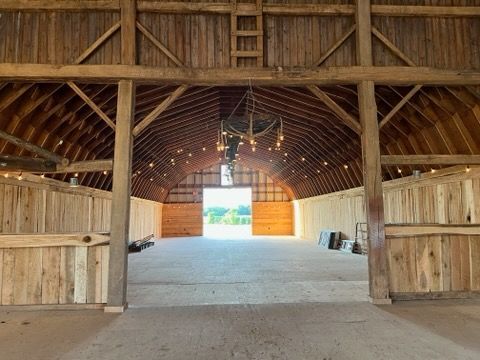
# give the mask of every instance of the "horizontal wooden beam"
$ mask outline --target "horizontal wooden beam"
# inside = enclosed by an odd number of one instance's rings
[[[381,164],[384,165],[480,165],[480,155],[381,155]]]
[[[0,11],[17,11],[21,10],[28,11],[44,11],[48,10],[51,11],[104,11],[108,10],[119,11],[119,0],[98,0],[94,1],[88,0],[63,0],[59,1],[45,0],[2,0],[0,3]]]
[[[11,234],[0,234],[0,248],[30,248],[47,247],[70,246],[80,246],[84,247],[102,245],[108,244],[110,240],[110,235],[107,233],[96,233],[91,232],[87,233],[33,233]]]
[[[362,81],[372,81],[380,85],[413,85],[417,84],[432,85],[480,85],[480,71],[466,70],[445,70],[426,67],[376,66],[361,66],[318,68],[314,69],[308,68],[291,70],[267,68],[206,68],[173,68],[151,67],[136,65],[65,65],[1,63],[0,68],[0,81],[66,81],[75,80],[91,83],[113,83],[123,79],[154,84],[160,83],[214,86],[247,85],[251,82],[255,85],[268,85],[277,86],[296,85],[300,86],[313,84],[322,85],[356,84]]]
[[[473,236],[480,235],[480,225],[446,224],[385,224],[385,233],[387,238],[415,237],[420,236],[443,235],[456,235]]]
[[[0,11],[120,11],[120,5],[118,0],[64,0],[60,1],[44,0],[1,0],[0,5]],[[480,16],[480,6],[446,6],[414,5],[371,5],[371,12],[373,16],[430,17],[475,17]],[[197,2],[167,2],[160,0],[155,1],[149,0],[137,0],[137,11],[182,14],[194,13],[225,14],[230,14],[233,8],[232,4],[226,1],[221,3]],[[353,16],[355,12],[355,5],[329,4],[299,4],[263,4],[263,14],[283,16]],[[239,10],[243,11],[256,10],[255,4],[237,4]]]
[[[88,160],[84,161],[74,162],[66,166],[57,166],[55,173],[80,173],[93,172],[112,171],[113,167],[113,159],[101,159],[99,160]]]
[[[55,171],[57,165],[55,162],[39,158],[23,157],[19,156],[7,155],[0,155],[0,171],[30,172],[37,172],[42,173],[51,171]]]
[[[113,168],[113,159],[92,160],[73,162],[65,166],[56,164],[55,162],[39,158],[23,157],[8,155],[0,155],[0,171],[9,172],[7,171],[16,172],[39,173],[79,173],[94,172],[111,171]]]
[[[54,162],[58,164],[68,165],[69,160],[59,155],[38,146],[15,136],[7,133],[0,129],[0,138],[19,147],[36,154],[41,157]]]

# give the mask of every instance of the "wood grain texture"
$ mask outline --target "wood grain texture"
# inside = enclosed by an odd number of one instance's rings
[[[0,305],[29,305],[106,303],[106,289],[103,284],[108,280],[108,264],[106,272],[103,268],[108,262],[108,246],[80,247],[68,247],[58,246],[56,247],[32,248],[2,249],[3,259],[0,269],[0,286],[1,292]]]
[[[195,236],[201,236],[203,233],[203,217],[202,213],[203,209],[202,203],[194,203],[190,204],[187,203],[183,204],[164,204],[162,218],[162,237],[172,237]]]
[[[464,292],[478,291],[480,286],[480,266],[479,259],[480,236],[475,235],[478,231],[480,204],[480,170],[477,166],[467,172],[464,167],[456,167],[423,175],[420,179],[406,178],[383,183],[385,195],[385,220],[387,224],[403,223],[414,224],[445,224],[429,230],[422,236],[403,236],[387,239],[390,291],[398,298],[407,295],[435,292],[444,292],[452,296],[452,292]],[[297,236],[313,239],[318,237],[320,229],[329,228],[341,231],[344,238],[355,238],[355,222],[365,222],[365,208],[362,189],[358,188],[329,195],[294,201]],[[412,235],[417,234],[419,229],[412,228]]]
[[[293,208],[291,202],[252,202],[252,235],[293,235]]]

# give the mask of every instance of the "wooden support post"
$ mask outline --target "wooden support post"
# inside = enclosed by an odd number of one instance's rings
[[[132,133],[134,120],[135,96],[135,85],[133,81],[124,80],[119,82],[118,90],[117,109],[113,172],[113,185],[111,219],[111,235],[108,292],[107,312],[122,312],[126,305],[128,239],[129,235],[130,205],[133,139]]]
[[[368,258],[370,299],[375,304],[386,304],[391,303],[389,296],[388,271],[385,235],[384,208],[380,153],[379,130],[375,97],[375,85],[373,81],[361,81],[358,85],[358,94],[360,121],[362,128],[362,152],[366,211],[369,248]],[[356,9],[357,63],[361,66],[371,66],[373,62],[372,47],[370,0],[357,0]]]
[[[130,217],[130,204],[132,165],[133,142],[133,129],[135,114],[135,83],[131,80],[121,80],[118,85],[117,108],[113,172],[113,182],[111,212],[111,231],[108,290],[107,305],[104,312],[123,312],[127,305],[126,293],[127,287],[128,261],[128,248]],[[122,64],[132,65],[136,64],[136,0],[121,0],[121,54]]]
[[[136,0],[120,0],[121,12],[121,52],[122,64],[129,65],[135,65],[136,61]]]

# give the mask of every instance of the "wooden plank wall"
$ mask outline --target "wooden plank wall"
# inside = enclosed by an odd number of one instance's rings
[[[187,203],[183,204],[163,204],[162,225],[162,236],[165,237],[201,236],[203,233],[203,203]]]
[[[446,293],[446,296],[456,292],[480,291],[480,236],[444,235],[433,235],[429,236],[396,238],[387,239],[389,249],[390,289],[393,298],[416,298],[418,293]]]
[[[441,292],[447,294],[480,290],[480,236],[461,236],[443,235],[437,236],[395,238],[387,239],[387,247],[389,252],[390,276],[390,291],[398,298],[407,295]],[[468,171],[463,167],[456,167],[422,175],[421,179],[404,178],[384,183],[385,201],[385,215],[386,223],[403,223],[476,224],[480,223],[480,167],[475,167]],[[320,229],[326,228],[340,230],[345,237],[353,239],[355,235],[355,222],[365,222],[363,190],[359,188],[328,195],[294,201],[296,225],[296,235],[308,239],[317,239]]]
[[[272,202],[252,202],[252,235],[293,235],[293,208],[291,202],[284,202],[280,203]]]
[[[66,304],[94,304],[107,303],[107,294],[109,246],[75,247],[58,246],[60,247],[28,248],[0,249],[0,300],[0,305],[43,305]]]
[[[119,13],[111,11],[59,12],[6,12],[0,13],[0,29],[3,35],[0,39],[0,62],[70,64],[92,43],[119,20]],[[480,39],[477,35],[480,31],[480,19],[474,18],[395,17],[373,16],[372,23],[418,65],[442,68],[475,69],[480,68]],[[137,19],[187,67],[206,68],[230,66],[230,15],[198,14],[166,14],[147,12],[140,12]],[[354,16],[282,16],[264,15],[264,65],[274,67],[311,66],[339,39],[347,32],[354,22]],[[173,62],[140,33],[138,39],[139,64],[151,66],[176,66]],[[116,64],[120,62],[120,35],[119,31],[85,62],[91,64]],[[322,66],[346,66],[355,64],[355,49],[354,36],[351,36]],[[402,64],[378,40],[374,39],[373,56],[376,65],[397,65]],[[479,6],[479,0],[460,1],[449,1],[449,4]],[[251,39],[242,39],[242,48],[249,49]],[[428,1],[428,5],[445,5],[443,0]],[[253,66],[251,61],[242,61],[240,66]],[[389,4],[393,1],[379,0],[375,4]],[[320,0],[310,0],[303,3],[326,3]],[[288,0],[283,3],[299,4],[299,1]],[[241,24],[243,29],[251,28],[249,23]],[[351,1],[336,1],[335,3],[351,4]],[[203,2],[218,2],[215,0],[203,0]],[[394,3],[405,5],[401,0]],[[456,44],[451,47],[444,44]]]
[[[37,176],[24,174],[24,179],[20,181],[15,177],[11,176],[7,178],[0,176],[0,233],[51,232],[74,232],[91,231],[96,232],[109,231],[110,227],[111,193],[94,189],[82,188],[71,188],[64,183],[49,179],[41,179]],[[138,240],[153,233],[156,237],[161,237],[161,226],[162,204],[142,199],[132,198],[131,206],[130,240]]]

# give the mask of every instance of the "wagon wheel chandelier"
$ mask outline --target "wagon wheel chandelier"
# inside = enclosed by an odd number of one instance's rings
[[[236,161],[236,157],[238,153],[238,147],[247,141],[251,147],[252,152],[256,152],[257,139],[271,132],[276,131],[276,149],[279,150],[284,139],[283,126],[283,119],[279,116],[272,114],[264,108],[260,102],[256,99],[251,83],[247,90],[228,117],[226,119],[222,119],[218,133],[217,146],[217,151],[221,152],[225,150],[225,157],[229,165]],[[237,116],[237,112],[242,104],[245,104],[245,109],[243,114]]]

